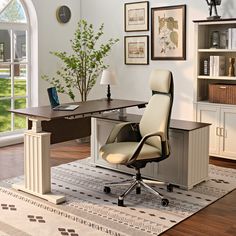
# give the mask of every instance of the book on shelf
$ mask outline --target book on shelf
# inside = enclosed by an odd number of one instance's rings
[[[228,31],[228,49],[236,49],[236,28],[229,28]]]
[[[232,28],[231,37],[231,49],[236,49],[236,28]]]
[[[209,75],[209,59],[205,59],[203,62],[203,74],[205,75]]]
[[[210,76],[224,76],[225,74],[225,56],[210,56]]]
[[[228,31],[228,49],[231,49],[232,43],[232,28],[229,28]]]
[[[210,76],[214,76],[214,69],[213,71],[214,65],[214,56],[210,56],[210,64],[209,62],[210,66],[209,73]]]

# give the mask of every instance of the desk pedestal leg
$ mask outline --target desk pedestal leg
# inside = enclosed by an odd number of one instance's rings
[[[44,199],[55,204],[61,203],[65,201],[65,197],[56,195],[51,192],[51,184],[50,161],[50,133],[42,132],[35,132],[35,130],[31,130],[24,133],[24,173],[25,179],[23,185],[14,184],[12,187],[18,190],[20,190],[31,194]]]

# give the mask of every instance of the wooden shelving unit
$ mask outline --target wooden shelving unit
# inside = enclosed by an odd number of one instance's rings
[[[211,21],[205,20],[194,21],[195,29],[195,96],[194,96],[196,112],[196,120],[202,122],[211,123],[210,134],[210,155],[218,156],[225,158],[236,159],[236,145],[233,143],[236,138],[236,105],[231,104],[209,103],[209,84],[225,84],[236,85],[236,76],[228,76],[229,60],[230,57],[236,58],[236,49],[222,48],[212,48],[211,43],[211,37],[213,31],[223,32],[227,35],[228,28],[236,28],[236,18],[232,19],[224,19]],[[212,76],[204,74],[203,65],[203,61],[210,58],[210,56],[225,56],[226,62],[225,66],[226,68],[224,76]]]

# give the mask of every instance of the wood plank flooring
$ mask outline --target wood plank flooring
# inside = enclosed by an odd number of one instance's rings
[[[230,193],[186,220],[164,233],[161,235],[168,236],[214,236],[236,236],[236,189]],[[18,176],[23,174],[23,144],[0,148],[0,180],[13,177]],[[82,159],[90,156],[90,148],[89,144],[81,144],[75,141],[71,141],[69,142],[52,145],[51,150],[51,166],[57,165],[73,161],[78,159]],[[210,159],[210,163],[228,168],[232,168],[236,169],[236,161],[227,160],[211,157]]]

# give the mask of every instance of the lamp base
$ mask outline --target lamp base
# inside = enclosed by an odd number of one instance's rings
[[[112,99],[111,98],[110,86],[108,83],[107,88],[107,100],[109,103]]]
[[[101,98],[102,101],[106,101],[109,102],[113,100],[112,98]]]

